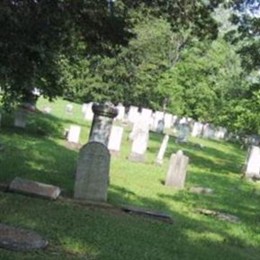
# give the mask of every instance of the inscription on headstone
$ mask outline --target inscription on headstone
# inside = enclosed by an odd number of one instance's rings
[[[189,159],[188,157],[184,155],[182,151],[178,151],[176,154],[172,154],[170,160],[170,162],[166,178],[165,184],[166,186],[170,186],[178,188],[184,188],[186,176],[187,167],[188,165]]]
[[[83,146],[80,151],[79,156],[77,167],[76,176],[75,186],[74,191],[74,197],[77,199],[82,199],[94,201],[107,201],[107,193],[109,178],[110,158],[110,154],[107,148],[104,144],[97,142],[90,142]]]

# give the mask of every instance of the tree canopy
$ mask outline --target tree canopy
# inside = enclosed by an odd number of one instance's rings
[[[126,105],[135,105],[168,111],[178,115],[187,115],[195,119],[228,126],[231,130],[239,133],[256,132],[260,129],[258,114],[260,109],[259,65],[260,55],[259,28],[260,8],[256,1],[176,0],[163,1],[159,0],[119,0],[113,1],[99,0],[95,1],[81,0],[3,0],[0,4],[0,82],[2,93],[2,102],[7,107],[30,98],[32,89],[37,87],[45,97],[52,99],[60,96],[84,102],[109,100],[115,103],[122,102]],[[218,19],[216,13],[220,13],[225,9],[225,17]],[[224,31],[223,22],[228,25]]]

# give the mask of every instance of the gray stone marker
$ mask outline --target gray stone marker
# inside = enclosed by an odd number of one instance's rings
[[[7,225],[3,224],[0,223],[0,247],[6,249],[16,251],[24,251],[40,249],[45,248],[48,244],[48,242],[35,232],[19,228],[12,227]]]
[[[189,125],[185,122],[181,123],[180,123],[178,127],[178,134],[176,140],[177,143],[186,143],[188,140],[190,132]]]
[[[107,193],[109,178],[110,158],[110,154],[107,148],[104,144],[97,142],[89,142],[81,148],[78,161],[76,174],[76,178],[74,190],[74,198],[95,201],[100,201],[105,202],[107,199]]]
[[[116,117],[118,113],[117,109],[112,105],[108,103],[104,103],[106,104],[95,104],[91,107],[94,113],[94,117],[93,119],[89,137],[89,142],[93,141],[103,143],[106,147],[108,144],[109,138],[112,126],[113,120]]]
[[[71,104],[67,104],[65,110],[67,113],[72,114],[73,112],[73,105]]]
[[[170,186],[178,188],[184,188],[186,176],[187,166],[188,166],[189,158],[183,154],[183,152],[179,150],[176,154],[172,154],[170,159],[170,163],[167,174],[165,184],[166,186]]]
[[[14,125],[15,127],[24,128],[26,127],[27,117],[27,113],[24,109],[20,108],[15,112],[15,116]]]
[[[156,159],[156,163],[160,165],[163,163],[163,158],[168,144],[169,136],[170,135],[165,135],[159,151]]]
[[[60,188],[55,186],[42,183],[24,179],[17,177],[10,183],[9,190],[15,192],[31,195],[35,195],[51,199],[55,199],[59,196],[61,191]]]

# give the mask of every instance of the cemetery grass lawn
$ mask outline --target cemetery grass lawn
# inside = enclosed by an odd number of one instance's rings
[[[51,115],[38,114],[30,116],[30,130],[18,130],[11,127],[12,117],[4,115],[0,136],[0,142],[5,147],[0,152],[0,184],[8,183],[16,176],[59,186],[62,190],[62,198],[55,201],[51,201],[12,193],[0,192],[0,222],[36,231],[49,241],[49,246],[44,250],[28,252],[12,252],[0,248],[0,259],[103,259],[113,260],[122,259],[127,260],[138,259],[157,260],[188,259],[260,259],[260,184],[249,182],[242,178],[241,170],[247,153],[234,144],[193,138],[188,144],[176,144],[174,136],[170,138],[163,165],[158,167],[154,162],[163,136],[155,133],[150,134],[149,145],[145,163],[130,162],[127,158],[130,152],[131,145],[128,139],[129,127],[124,133],[120,155],[111,159],[110,180],[108,195],[108,201],[113,207],[96,207],[73,202],[72,198],[78,149],[68,145],[62,137],[63,129],[72,124],[80,125],[82,129],[80,143],[85,144],[88,138],[90,123],[83,120],[80,104],[74,104],[74,115],[65,114],[65,105],[69,102],[62,100],[51,103],[41,99],[38,106],[41,110],[46,104],[52,107]],[[163,185],[168,167],[170,155],[181,148],[190,158],[185,190],[176,190]],[[121,205],[129,205],[166,213],[172,217],[173,224],[163,222],[145,217],[128,214],[118,210]],[[221,220],[213,216],[208,216],[198,213],[197,208],[212,210],[237,216],[241,222],[235,223]],[[193,194],[188,189],[196,186],[213,189],[213,194]],[[202,144],[202,149],[196,144]]]

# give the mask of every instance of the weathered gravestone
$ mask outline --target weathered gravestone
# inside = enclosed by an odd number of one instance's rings
[[[112,128],[109,139],[108,148],[111,153],[115,155],[119,154],[120,150],[121,143],[123,134],[123,127],[116,126],[112,126]]]
[[[23,194],[34,195],[50,199],[55,199],[59,196],[61,191],[59,187],[42,183],[16,177],[11,183],[9,187],[9,190],[15,192],[21,193]]]
[[[65,110],[67,113],[72,114],[73,110],[73,105],[71,104],[67,104]]]
[[[15,116],[14,125],[15,127],[24,128],[26,127],[27,119],[27,111],[21,108],[20,108],[15,112]]]
[[[189,126],[187,122],[182,122],[184,123],[180,123],[178,127],[178,132],[176,140],[177,143],[186,143],[188,140],[190,132],[190,130]]]
[[[0,223],[0,248],[3,248],[8,250],[19,251],[24,251],[41,249],[45,248],[48,244],[48,241],[44,239],[38,234],[33,231],[23,229],[3,224]]]
[[[170,135],[165,135],[159,151],[156,159],[156,163],[161,165],[163,162],[163,158],[168,144],[169,136]]]
[[[260,179],[260,147],[254,146],[252,146],[249,150],[247,163],[245,175],[248,178],[255,178]]]
[[[107,201],[107,192],[109,180],[110,154],[107,148],[104,144],[97,142],[89,142],[81,148],[78,161],[76,174],[76,178],[74,190],[74,198],[95,201],[99,201],[103,202]]]
[[[179,188],[184,188],[186,176],[186,173],[188,165],[189,159],[188,157],[184,155],[182,151],[178,151],[176,154],[172,154],[170,160],[170,162],[166,178],[165,185],[168,186]]]
[[[71,125],[68,133],[67,138],[68,142],[75,143],[77,144],[79,141],[80,134],[81,130],[81,127],[76,125]]]
[[[146,153],[149,137],[149,125],[147,121],[143,120],[144,119],[140,117],[139,121],[137,122],[134,130],[131,134],[131,138],[133,141],[131,151],[131,153],[129,157],[129,160],[140,162],[144,161],[145,159],[145,151]]]

